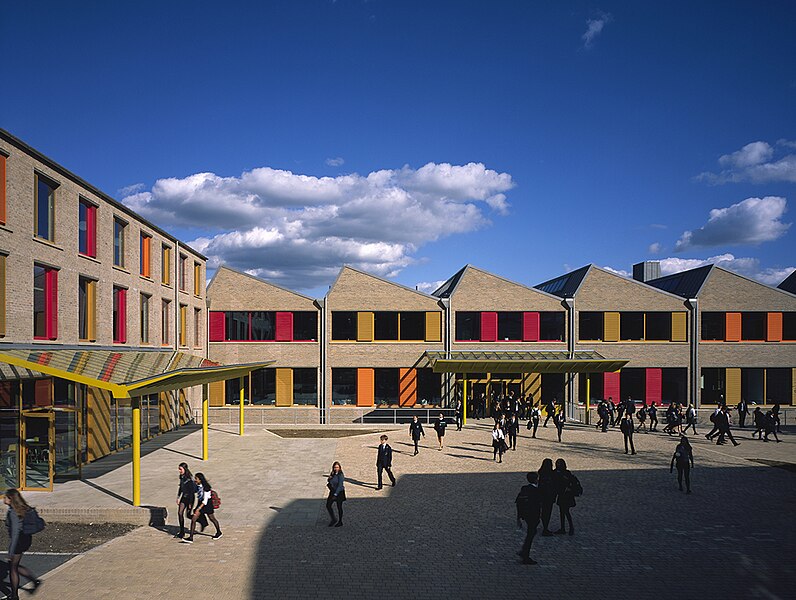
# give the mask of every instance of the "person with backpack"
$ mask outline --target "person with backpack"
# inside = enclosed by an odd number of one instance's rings
[[[769,435],[773,435],[778,444],[781,440],[777,437],[776,417],[772,409],[765,414],[763,421],[763,425],[765,434],[763,441],[768,442]]]
[[[641,408],[637,411],[636,417],[639,423],[636,429],[638,433],[639,429],[643,429],[646,434],[647,432],[647,428],[645,423],[647,415],[647,408],[646,401],[644,401]]]
[[[543,424],[543,427],[547,427],[548,422],[556,413],[556,407],[557,401],[556,403],[557,398],[553,397],[552,399],[548,400],[545,405],[546,411],[546,418]]]
[[[620,422],[620,431],[622,432],[624,439],[624,453],[628,455],[628,444],[629,444],[632,456],[636,454],[633,441],[634,426],[631,414],[626,414]]]
[[[442,450],[444,446],[444,439],[447,422],[444,417],[445,416],[440,412],[439,416],[434,425],[434,429],[437,435],[439,445],[437,449]]]
[[[683,477],[685,479],[687,494],[691,494],[690,479],[690,470],[694,464],[692,448],[686,436],[682,436],[679,443],[676,448],[670,464],[670,474],[676,465],[678,474],[677,476],[678,480],[679,490],[683,492]]]
[[[191,520],[191,527],[189,537],[182,539],[181,543],[193,543],[193,539],[197,522],[203,515],[212,522],[217,532],[212,537],[213,541],[219,539],[223,536],[218,520],[214,515],[216,504],[220,504],[220,500],[205,477],[203,473],[200,472],[195,474],[194,481],[197,488],[197,504],[194,510]]]
[[[556,483],[557,503],[559,507],[561,528],[554,533],[559,534],[566,534],[565,521],[569,523],[569,535],[574,535],[574,526],[571,513],[571,509],[576,506],[575,497],[581,495],[583,490],[581,485],[577,478],[567,468],[566,463],[563,458],[556,459],[554,475]]]
[[[558,442],[562,442],[562,433],[564,425],[566,419],[563,406],[558,406],[553,417],[553,421],[557,431]]]
[[[541,497],[541,520],[543,527],[542,537],[553,536],[553,533],[549,528],[552,512],[552,508],[556,500],[556,479],[553,467],[553,461],[549,458],[545,458],[542,462],[537,474],[538,476],[537,481]]]
[[[29,506],[17,489],[13,488],[6,490],[4,502],[8,508],[6,516],[6,525],[9,535],[9,575],[11,590],[8,597],[12,600],[19,600],[18,591],[20,587],[20,575],[31,581],[33,585],[31,593],[35,592],[42,583],[40,579],[29,569],[21,564],[22,555],[31,547],[33,534],[42,530],[44,525],[43,521],[33,507]]]
[[[718,423],[718,416],[721,411],[722,404],[719,404],[711,414],[709,419],[713,425],[713,427],[709,433],[704,436],[711,441],[713,437],[718,434],[720,429]]]
[[[414,455],[418,455],[418,446],[420,438],[425,436],[422,424],[418,419],[417,415],[413,415],[412,420],[409,426],[409,431],[410,437],[413,441],[414,445]]]
[[[686,410],[686,425],[685,429],[684,434],[687,433],[689,428],[692,428],[694,435],[697,435],[696,425],[697,419],[697,415],[696,410],[693,405],[689,403]]]
[[[541,508],[541,496],[537,481],[538,477],[536,472],[529,472],[526,476],[528,484],[522,487],[515,501],[517,513],[517,524],[518,528],[522,528],[522,521],[525,521],[527,527],[525,539],[520,551],[518,553],[523,564],[534,565],[538,563],[530,557],[530,551],[533,539],[536,534],[540,520]]]
[[[762,411],[761,406],[756,406],[753,413],[753,419],[755,430],[752,435],[753,440],[757,434],[758,435],[758,439],[762,439],[763,433],[765,429],[765,415]]]
[[[527,425],[527,429],[532,431],[532,438],[536,438],[536,434],[538,429],[539,424],[541,415],[541,412],[537,404],[533,404],[530,413],[530,418]]]
[[[492,435],[493,457],[493,462],[499,455],[499,462],[502,462],[502,456],[506,449],[505,434],[496,422],[493,427]]]
[[[185,535],[185,517],[191,518],[191,514],[195,500],[197,488],[187,464],[183,462],[178,465],[179,477],[179,484],[177,497],[178,513],[179,531],[175,538],[183,539]]]
[[[657,408],[654,401],[651,401],[650,405],[648,409],[648,413],[650,421],[649,427],[649,431],[653,432],[657,432],[657,427],[659,422],[657,416]]]

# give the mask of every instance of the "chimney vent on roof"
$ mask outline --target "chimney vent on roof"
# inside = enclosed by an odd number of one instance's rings
[[[645,261],[634,265],[633,266],[633,279],[643,282],[647,282],[661,277],[660,261]]]

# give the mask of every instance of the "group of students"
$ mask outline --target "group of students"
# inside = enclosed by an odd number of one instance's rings
[[[187,463],[183,462],[178,465],[179,483],[177,497],[179,530],[175,537],[183,543],[193,544],[197,522],[202,533],[208,524],[208,520],[213,523],[216,532],[211,538],[215,540],[220,539],[223,535],[218,521],[215,515],[215,508],[214,503],[219,501],[217,495],[203,473],[199,472],[192,475]],[[186,516],[190,521],[189,535],[185,537],[185,520]]]

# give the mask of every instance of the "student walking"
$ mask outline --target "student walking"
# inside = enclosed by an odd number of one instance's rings
[[[716,417],[716,424],[719,430],[719,434],[717,442],[717,445],[721,445],[726,444],[725,437],[729,437],[735,447],[741,443],[735,441],[730,428],[730,419],[729,408],[725,405],[723,405],[721,410]]]
[[[709,433],[704,436],[711,441],[713,437],[719,433],[718,416],[721,412],[722,405],[720,403],[715,409],[713,413],[709,417],[711,422],[713,423],[713,427]]]
[[[736,407],[738,412],[739,426],[742,430],[745,426],[745,422],[748,415],[749,411],[748,405],[745,399],[741,399]]]
[[[623,434],[624,440],[624,453],[628,455],[628,444],[629,444],[631,452],[634,456],[636,453],[633,441],[634,426],[631,414],[626,414],[620,422],[620,430]]]
[[[647,428],[645,423],[647,415],[647,408],[646,401],[644,401],[642,407],[637,411],[636,417],[639,423],[636,429],[637,433],[639,429],[643,429],[646,434],[647,432]]]
[[[29,512],[34,510],[27,503],[17,489],[12,488],[5,491],[4,502],[8,509],[5,521],[9,537],[8,564],[9,568],[10,590],[9,600],[19,600],[20,575],[31,581],[34,587],[29,592],[34,593],[43,582],[29,569],[21,564],[21,560],[25,552],[29,550],[32,542],[32,534],[24,532],[24,525]]]
[[[329,493],[326,503],[326,508],[330,517],[329,527],[343,527],[343,503],[346,499],[344,484],[344,475],[340,462],[334,461],[331,471],[327,479],[327,486]],[[338,511],[338,516],[336,519],[334,513],[332,506],[336,503]]]
[[[777,435],[776,418],[774,414],[773,410],[766,412],[764,418],[763,423],[765,434],[764,441],[768,442],[769,435],[773,434],[774,438],[778,444],[780,441]]]
[[[559,458],[555,462],[556,467],[555,471],[557,498],[557,503],[559,507],[561,528],[555,534],[566,534],[565,521],[569,524],[569,535],[574,535],[574,527],[571,513],[571,509],[576,506],[575,497],[582,494],[582,488],[580,483],[574,475],[567,469],[565,459]]]
[[[755,427],[755,431],[753,432],[752,437],[754,439],[756,434],[760,440],[762,438],[765,427],[766,415],[762,411],[760,406],[756,406],[753,413],[753,422]]]
[[[611,425],[615,426],[619,424],[623,416],[626,406],[620,399],[617,403],[616,408],[616,415],[615,419]],[[609,403],[613,404],[612,397],[609,397]]]
[[[648,413],[650,421],[649,430],[656,432],[657,428],[659,422],[657,416],[657,408],[654,401],[652,401],[648,409]]]
[[[535,403],[531,409],[530,414],[530,418],[527,425],[527,429],[532,430],[532,438],[536,438],[536,434],[538,429],[539,424],[541,415],[541,411]]]
[[[492,431],[493,460],[499,457],[499,462],[502,462],[502,457],[506,448],[505,435],[497,422],[495,424]]]
[[[378,481],[377,490],[382,490],[382,470],[386,471],[393,487],[396,485],[396,479],[391,471],[392,461],[392,449],[388,443],[387,444],[388,436],[383,434],[380,438],[380,444],[377,451],[377,459],[376,464],[378,475]]]
[[[538,474],[538,481],[541,497],[541,519],[543,527],[542,537],[552,536],[553,532],[549,528],[553,505],[555,504],[557,494],[556,487],[556,481],[552,459],[546,457],[542,462]]]
[[[566,419],[563,406],[557,408],[557,412],[554,414],[553,418],[554,424],[557,430],[557,435],[559,443],[562,441],[562,433],[564,425]]]
[[[771,411],[774,421],[776,428],[776,433],[781,433],[781,426],[780,413],[781,407],[779,401],[773,404]]]
[[[690,470],[694,464],[692,448],[686,436],[682,436],[676,448],[671,461],[670,468],[670,474],[675,466],[677,469],[677,474],[679,490],[683,492],[683,479],[685,479],[687,494],[691,494],[690,477]]]
[[[175,537],[183,540],[185,533],[185,517],[191,518],[191,514],[196,497],[197,488],[187,464],[183,462],[178,465],[179,479],[179,484],[177,498],[178,512],[179,532]]]
[[[410,437],[414,443],[414,455],[418,455],[418,444],[421,437],[425,437],[424,430],[422,424],[418,419],[417,415],[413,415],[411,423],[410,421],[409,430]]]
[[[191,521],[190,537],[182,539],[182,543],[193,543],[196,523],[203,516],[212,522],[217,532],[211,538],[216,540],[221,538],[223,534],[218,521],[214,514],[213,498],[212,487],[205,477],[203,473],[200,472],[195,474],[194,481],[197,488],[197,504],[194,510]]]
[[[556,411],[556,397],[553,397],[553,399],[547,401],[545,405],[546,411],[546,418],[543,424],[543,427],[547,427],[547,422],[555,415]]]
[[[541,498],[540,491],[537,484],[537,473],[533,472],[529,472],[526,476],[528,484],[522,487],[515,501],[517,512],[517,527],[522,528],[522,521],[525,521],[527,527],[526,536],[520,551],[518,553],[523,564],[534,565],[538,563],[530,557],[530,551],[533,539],[536,534],[540,520],[541,504]]]
[[[442,450],[444,446],[444,441],[445,431],[447,424],[443,414],[440,412],[439,416],[434,425],[434,429],[437,435],[438,443],[438,449]]]
[[[457,431],[462,431],[464,413],[463,412],[463,405],[461,401],[458,401],[455,412],[456,416],[456,421]]]
[[[686,425],[684,433],[687,433],[689,428],[693,429],[693,434],[697,435],[696,425],[697,419],[697,415],[696,410],[693,405],[689,402],[686,412]]]
[[[512,451],[516,451],[516,446],[520,425],[516,412],[509,421],[508,426],[508,438],[509,442],[508,444]]]

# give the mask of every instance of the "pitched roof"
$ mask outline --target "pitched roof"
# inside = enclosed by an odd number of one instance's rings
[[[430,295],[440,298],[449,298],[455,290],[464,273],[470,265],[466,265],[451,277]]]
[[[706,265],[697,268],[677,273],[646,282],[649,285],[685,298],[697,298],[706,280],[712,271],[715,265]]]
[[[228,266],[225,264],[221,264],[216,270],[207,287],[208,294],[216,279],[216,278],[220,271],[225,270],[234,274],[250,278],[256,281],[256,282],[264,284],[311,301],[316,302],[316,299],[305,295],[262,278]]]
[[[426,293],[419,290],[399,283],[350,266],[346,264],[342,266],[337,276],[327,292],[327,296],[334,289],[344,272],[347,270],[369,277],[381,282],[394,286],[421,296],[428,299],[434,299],[432,295]]]
[[[793,271],[790,275],[777,286],[779,290],[780,289],[796,295],[796,271]]]
[[[564,298],[569,298],[574,297],[581,285],[586,275],[593,265],[589,264],[576,270],[534,286],[538,290]]]

